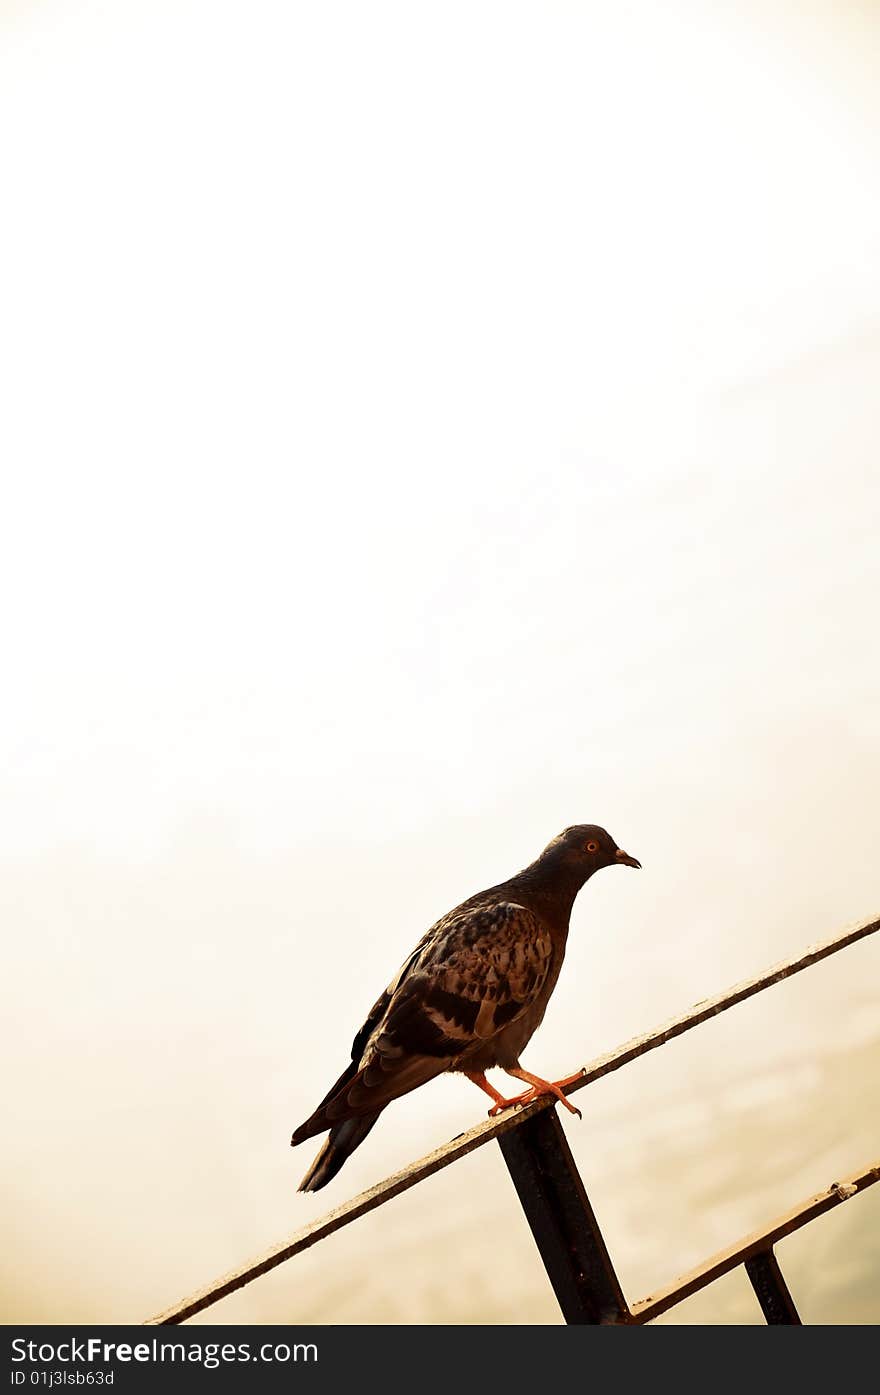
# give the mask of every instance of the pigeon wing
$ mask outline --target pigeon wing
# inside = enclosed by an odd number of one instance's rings
[[[344,1074],[312,1117],[293,1135],[297,1142],[340,1121],[376,1111],[454,1065],[472,1049],[495,1036],[531,1007],[544,985],[554,956],[550,933],[535,914],[521,905],[506,901],[452,913],[430,931],[390,987],[387,1004],[380,1016],[374,1008],[354,1046],[364,1045],[359,1067]]]

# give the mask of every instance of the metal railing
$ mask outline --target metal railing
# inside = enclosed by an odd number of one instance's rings
[[[800,1324],[800,1319],[774,1253],[775,1243],[880,1180],[880,1159],[796,1205],[758,1231],[743,1238],[666,1287],[630,1305],[624,1295],[551,1098],[544,1098],[484,1121],[323,1216],[271,1250],[148,1320],[148,1325],[179,1324],[485,1144],[497,1140],[566,1323],[579,1324],[644,1324],[743,1264],[768,1324]],[[710,999],[704,1000],[683,1014],[590,1063],[566,1090],[569,1095],[728,1009],[880,930],[880,918],[862,923]]]

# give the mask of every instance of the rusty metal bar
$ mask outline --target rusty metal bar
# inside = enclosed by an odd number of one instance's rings
[[[642,1036],[636,1037],[607,1055],[596,1059],[583,1068],[582,1076],[564,1090],[567,1095],[627,1064],[638,1057],[660,1046],[756,994],[810,967],[826,958],[880,930],[880,917],[860,923],[835,937],[815,944],[795,958],[777,963],[756,978],[744,980],[715,997],[703,1000],[687,1012]]]
[[[745,1260],[744,1266],[768,1325],[803,1325],[772,1247],[754,1254]]]
[[[378,1183],[296,1232],[286,1240],[241,1268],[233,1271],[146,1321],[146,1325],[171,1325],[181,1323],[323,1239],[373,1210],[487,1142],[520,1126],[527,1116],[545,1106],[536,1102],[517,1114],[513,1109],[496,1119],[486,1119],[411,1165]]]
[[[880,1159],[841,1181],[832,1183],[825,1191],[816,1194],[783,1214],[762,1231],[755,1232],[717,1254],[673,1283],[633,1305],[631,1311],[633,1321],[640,1324],[650,1321],[755,1255],[771,1249],[778,1241],[880,1181]]]
[[[519,1110],[507,1112],[494,1119],[483,1121],[418,1161],[329,1212],[260,1257],[249,1262],[146,1321],[150,1325],[180,1323],[242,1287],[308,1247],[461,1158],[470,1151],[525,1125],[529,1120],[552,1108],[553,1100],[545,1097]],[[582,1075],[565,1089],[570,1093],[606,1075],[747,998],[880,930],[880,918],[873,918],[815,945],[795,958],[777,964],[757,978],[741,982],[723,994],[706,1000],[651,1032],[635,1038],[583,1067]]]
[[[629,1320],[629,1311],[600,1230],[555,1110],[548,1110],[528,1120],[523,1126],[499,1137],[499,1145],[551,1283],[567,1324],[620,1324]]]

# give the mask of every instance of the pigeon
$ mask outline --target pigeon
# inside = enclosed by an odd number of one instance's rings
[[[582,886],[600,868],[616,865],[641,867],[601,826],[582,824],[569,827],[552,840],[536,860],[508,880],[474,895],[446,914],[428,930],[371,1009],[352,1046],[351,1061],[314,1112],[292,1135],[292,1147],[329,1130],[329,1134],[298,1190],[315,1192],[328,1184],[367,1135],[389,1103],[446,1071],[462,1073],[493,1099],[490,1116],[548,1094],[579,1116],[562,1091],[580,1075],[552,1083],[522,1068],[519,1057],[542,1020],[562,966],[573,903]],[[508,1099],[488,1081],[484,1072],[494,1066],[529,1086],[523,1093]]]

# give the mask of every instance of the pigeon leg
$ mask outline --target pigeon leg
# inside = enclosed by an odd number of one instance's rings
[[[579,1072],[575,1075],[554,1083],[534,1075],[520,1067],[505,1068],[505,1072],[509,1075],[529,1083],[532,1088],[517,1099],[516,1103],[525,1104],[546,1094],[554,1095],[567,1110],[581,1118],[581,1113],[564,1095],[562,1087],[582,1078],[583,1072]]]
[[[489,1083],[484,1073],[464,1072],[470,1080],[493,1099],[495,1103],[489,1112],[490,1117],[494,1116],[510,1106],[522,1102],[523,1096],[519,1096],[514,1099],[507,1099]]]

